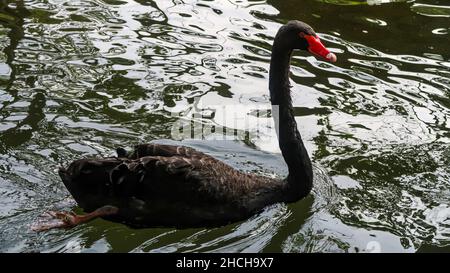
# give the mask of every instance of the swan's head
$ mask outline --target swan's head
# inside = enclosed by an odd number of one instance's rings
[[[305,50],[328,61],[333,62],[337,61],[336,55],[331,52],[323,45],[318,36],[312,28],[307,24],[303,22],[299,21],[291,21],[281,27],[277,34],[276,39],[277,43],[281,46],[292,50],[296,49]]]

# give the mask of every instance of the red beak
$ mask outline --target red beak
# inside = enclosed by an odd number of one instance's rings
[[[335,54],[331,53],[321,42],[319,38],[317,36],[309,35],[304,35],[304,37],[307,41],[309,45],[308,50],[310,52],[328,61],[332,62],[336,62],[337,58]]]

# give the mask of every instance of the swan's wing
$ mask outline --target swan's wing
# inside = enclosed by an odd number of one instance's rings
[[[122,194],[126,192],[135,194],[127,197],[133,197],[143,200],[149,200],[158,207],[167,207],[163,211],[183,212],[201,218],[208,217],[212,219],[218,218],[237,217],[243,213],[259,209],[267,202],[266,196],[279,199],[284,182],[263,177],[258,177],[240,172],[228,165],[212,157],[190,158],[175,156],[170,157],[148,156],[126,163],[126,171],[121,174],[125,183],[121,187],[116,181],[120,181],[121,177],[112,175],[113,188],[126,187],[118,191]]]
[[[65,185],[77,201],[82,200],[86,195],[96,196],[100,199],[115,198],[129,198],[135,196],[147,200],[156,199],[179,200],[189,200],[196,194],[200,201],[205,198],[221,199],[225,196],[230,197],[233,193],[237,194],[237,190],[242,182],[242,177],[246,176],[228,165],[209,156],[195,156],[191,157],[175,156],[144,156],[137,159],[115,158],[82,159],[72,162],[67,169],[61,168],[59,173]],[[190,154],[189,150],[180,148],[177,153]],[[165,147],[159,146],[155,149],[160,149]]]
[[[259,197],[267,193],[273,192],[274,183],[266,183],[265,179],[242,173],[228,165],[211,157],[153,156],[145,156],[137,159],[118,158],[86,159],[73,162],[68,169],[61,169],[60,174],[63,179],[64,183],[80,206],[88,212],[105,205],[113,205],[119,207],[122,212],[121,217],[130,222],[139,221],[132,217],[144,217],[142,221],[167,225],[194,225],[206,223],[224,223],[234,219],[240,219],[252,211],[261,207]]]
[[[111,172],[111,183],[115,199],[125,201],[126,205],[120,206],[127,215],[133,215],[140,211],[150,222],[154,221],[168,225],[200,225],[216,223],[223,224],[233,220],[237,220],[248,214],[249,211],[246,206],[250,198],[255,196],[251,195],[254,190],[255,181],[246,175],[221,162],[214,159],[209,160],[204,158],[188,158],[176,156],[167,157],[155,156],[146,156],[138,159],[125,161]]]
[[[146,156],[133,160],[125,161],[114,169],[111,173],[111,183],[115,189],[114,192],[120,195],[146,195],[141,198],[150,199],[170,199],[179,201],[182,200],[190,201],[195,200],[214,200],[222,202],[228,199],[244,194],[246,190],[250,190],[253,181],[245,174],[239,172],[230,166],[209,156],[205,157],[192,157],[172,156],[168,157],[160,156]],[[246,184],[250,185],[247,187],[242,187]]]

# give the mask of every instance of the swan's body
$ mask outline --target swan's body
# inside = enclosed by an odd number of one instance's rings
[[[241,172],[210,156],[188,147],[154,144],[145,144],[137,146],[129,156],[123,149],[118,149],[118,157],[99,159],[82,159],[74,162],[66,169],[61,168],[60,175],[65,185],[80,207],[91,214],[88,218],[103,216],[111,220],[124,222],[134,226],[165,226],[186,227],[220,225],[244,219],[273,203],[296,201],[304,197],[311,191],[313,178],[311,163],[298,131],[294,116],[290,95],[289,74],[289,64],[293,49],[308,50],[333,62],[337,58],[322,45],[311,27],[299,21],[292,21],[280,28],[274,41],[270,69],[270,79],[269,86],[272,105],[277,108],[275,119],[278,130],[279,143],[282,154],[288,166],[289,174],[285,179],[275,179]],[[64,219],[62,226],[78,224],[77,216],[72,214],[59,214],[55,216]]]
[[[120,221],[136,226],[169,226],[184,227],[220,225],[246,218],[271,203],[284,201],[285,197],[289,192],[287,183],[266,177],[243,173],[212,157],[188,147],[156,144],[145,144],[137,146],[135,150],[128,158],[124,157],[97,159],[84,159],[73,162],[67,170],[61,169],[60,174],[66,186],[79,205],[84,209],[89,212],[106,205],[110,205],[119,208],[119,212],[109,219]]]

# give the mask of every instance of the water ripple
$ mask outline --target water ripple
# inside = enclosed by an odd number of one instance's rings
[[[447,49],[449,7],[442,2],[378,0],[357,1],[333,0],[307,1],[310,8],[306,11],[294,1],[110,1],[52,1],[30,0],[0,4],[0,199],[0,251],[87,252],[300,252],[309,251],[356,252],[387,251],[409,252],[429,248],[439,250],[450,245],[449,201],[450,156],[450,61]],[[245,221],[214,229],[151,229],[133,230],[123,225],[97,220],[69,231],[54,231],[37,235],[27,228],[47,208],[71,209],[75,204],[63,201],[69,195],[56,174],[57,167],[79,157],[112,155],[117,145],[130,147],[139,142],[171,138],[172,125],[180,119],[253,133],[258,128],[242,128],[239,124],[231,125],[221,118],[223,106],[234,105],[239,117],[253,116],[256,106],[269,107],[267,85],[271,47],[277,28],[290,19],[302,19],[314,26],[327,47],[339,57],[335,65],[324,62],[304,52],[294,52],[291,77],[294,111],[306,146],[315,163],[315,188],[313,194],[304,200],[293,204],[277,204]],[[246,171],[273,176],[286,175],[286,169],[280,156],[273,125],[268,123],[272,133],[261,134],[259,138],[241,139],[233,144],[214,141],[184,142]]]

